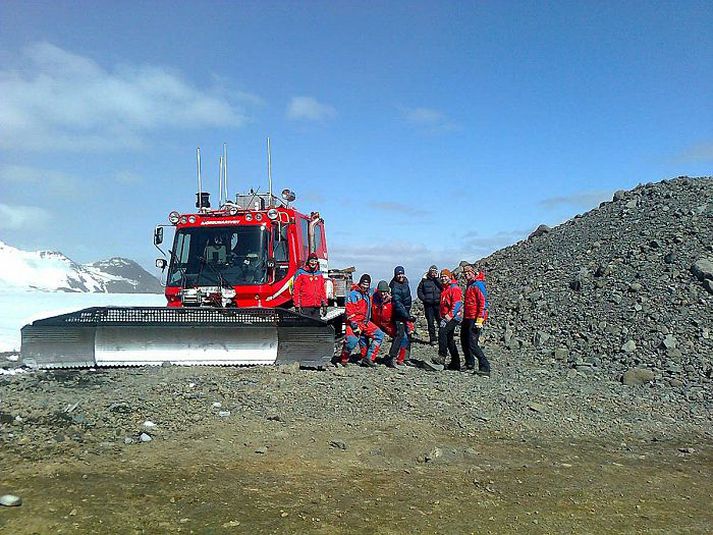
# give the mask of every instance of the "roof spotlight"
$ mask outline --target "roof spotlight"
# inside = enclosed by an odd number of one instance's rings
[[[180,219],[180,213],[176,211],[171,211],[168,217],[169,222],[174,225],[178,223]]]

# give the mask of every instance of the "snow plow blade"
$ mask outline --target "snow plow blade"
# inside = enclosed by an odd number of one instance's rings
[[[43,368],[67,368],[105,366],[132,366],[172,364],[181,365],[264,365],[297,362],[306,367],[322,367],[330,363],[334,350],[334,327],[324,321],[313,319],[285,309],[253,308],[232,309],[208,308],[123,307],[96,307],[35,321],[21,329],[21,359],[25,365]]]

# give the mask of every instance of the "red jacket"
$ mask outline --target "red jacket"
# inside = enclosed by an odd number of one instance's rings
[[[475,319],[482,318],[487,321],[488,313],[488,300],[484,277],[482,273],[477,273],[476,280],[468,284],[466,291],[464,317],[467,319]]]
[[[440,314],[442,318],[449,316],[460,321],[463,316],[463,304],[462,291],[456,280],[452,279],[441,291],[440,302]]]
[[[326,306],[327,303],[325,285],[325,280],[323,274],[318,268],[314,271],[310,271],[306,266],[298,269],[294,277],[293,290],[293,299],[295,307],[315,307]]]
[[[393,338],[395,335],[395,325],[392,320],[392,306],[391,299],[385,300],[383,295],[386,295],[378,291],[373,294],[371,313],[372,311],[372,320],[380,329]]]
[[[353,328],[356,326],[360,328],[370,321],[371,313],[371,296],[370,292],[364,293],[358,284],[353,284],[349,293],[346,298],[345,309],[346,318],[348,323]]]

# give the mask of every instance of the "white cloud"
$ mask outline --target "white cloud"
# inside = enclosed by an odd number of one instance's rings
[[[431,215],[432,211],[427,209],[421,208],[403,203],[386,201],[384,202],[375,202],[370,204],[369,208],[386,212],[392,214],[397,214],[407,216],[422,216]]]
[[[286,114],[288,119],[293,120],[297,120],[316,121],[321,122],[335,118],[337,114],[335,108],[327,104],[324,104],[311,97],[302,96],[292,97],[288,105]]]
[[[50,214],[46,210],[37,207],[16,205],[12,206],[0,203],[0,229],[5,230],[14,230],[19,229],[28,230],[42,228],[50,221]]]
[[[675,161],[679,163],[688,163],[709,162],[713,161],[713,142],[704,142],[688,147],[675,158]]]
[[[569,195],[551,197],[539,201],[538,204],[542,207],[549,210],[561,207],[573,207],[577,209],[582,209],[586,210],[594,208],[604,201],[611,200],[612,196],[612,192],[608,191],[599,190],[597,191],[592,191],[576,192]]]
[[[463,240],[464,250],[466,251],[464,260],[472,262],[489,255],[498,250],[513,244],[527,237],[529,231],[519,230],[514,230],[510,231],[499,231],[494,234],[482,236],[478,231],[469,231],[463,235]]]
[[[445,114],[435,109],[423,107],[409,108],[401,107],[400,109],[403,119],[408,123],[434,132],[455,130],[456,126]]]
[[[31,150],[97,150],[138,148],[144,145],[147,134],[162,128],[186,128],[239,126],[246,121],[245,113],[233,101],[252,104],[245,94],[236,94],[231,100],[220,87],[205,90],[194,87],[177,73],[165,67],[145,65],[119,65],[107,70],[90,58],[71,53],[49,43],[41,42],[25,48],[18,59],[16,67],[0,70],[0,148]]]
[[[350,247],[338,246],[330,246],[330,266],[340,268],[351,266],[356,267],[355,280],[362,273],[369,273],[372,277],[372,285],[376,285],[379,279],[391,280],[393,274],[393,268],[398,265],[404,266],[406,273],[412,284],[416,284],[430,265],[435,264],[441,267],[454,268],[462,258],[460,252],[453,250],[431,248],[419,243],[393,242],[382,241],[374,245],[362,245],[356,244]]]
[[[31,186],[33,190],[54,195],[75,195],[79,187],[79,180],[75,177],[66,173],[50,170],[18,165],[4,165],[0,167],[0,182],[20,184],[26,186]]]

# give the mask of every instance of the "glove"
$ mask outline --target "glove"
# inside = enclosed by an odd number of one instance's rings
[[[410,322],[415,322],[416,320],[417,319],[413,316],[410,316],[406,319]]]
[[[477,318],[475,322],[475,327],[478,329],[482,329],[484,322],[484,318],[480,317],[482,318]]]
[[[440,328],[444,328],[447,324],[448,323],[446,319],[442,319],[440,323]]]
[[[327,312],[327,307],[326,305],[322,305],[321,310],[321,314],[322,316],[326,316]]]

